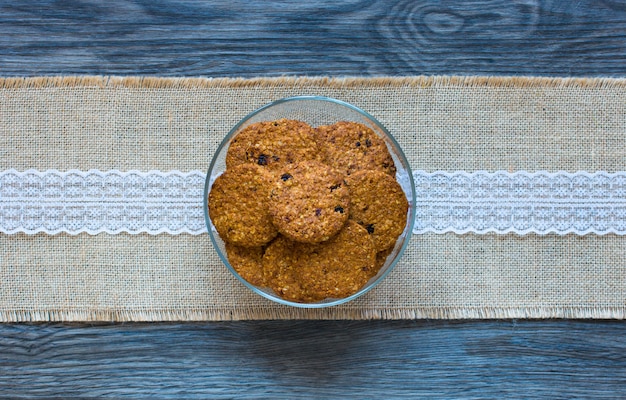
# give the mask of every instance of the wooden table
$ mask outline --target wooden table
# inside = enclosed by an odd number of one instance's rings
[[[0,325],[0,397],[132,397],[291,398],[300,395],[322,397],[401,398],[422,395],[429,398],[488,397],[614,398],[626,396],[626,338],[623,321],[505,320],[501,321],[280,321],[168,324],[32,324]],[[626,76],[626,2],[618,0],[568,2],[552,0],[445,2],[431,1],[291,1],[274,4],[258,1],[155,1],[130,0],[101,2],[37,1],[25,3],[0,1],[0,76],[70,75],[76,74],[238,77],[294,75],[366,76],[387,75],[453,75]]]

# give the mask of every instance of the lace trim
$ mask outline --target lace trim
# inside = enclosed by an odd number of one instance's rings
[[[454,173],[417,171],[413,174],[417,196],[416,219],[413,232],[418,234],[428,232],[440,233],[453,232],[460,234],[471,232],[482,234],[490,232],[526,234],[531,233],[626,234],[626,173],[598,173],[496,172]],[[205,173],[198,171],[183,173],[176,171],[122,172],[115,170],[103,172],[97,170],[60,172],[55,170],[41,172],[34,170],[21,172],[12,169],[0,172],[0,233],[11,234],[20,232],[31,234],[42,232],[49,234],[66,233],[97,233],[200,234],[206,232],[202,202],[205,178]]]
[[[136,171],[122,172],[115,170],[103,172],[96,170],[83,171],[73,170],[65,172],[50,170],[43,172],[28,170],[22,173],[15,170],[8,170],[0,173],[0,232],[11,234],[19,232],[30,234],[41,232],[55,234],[63,232],[71,234],[83,233],[96,234],[104,232],[111,234],[125,232],[133,234],[143,233],[156,234],[164,233],[175,234],[187,233],[196,235],[206,232],[202,201],[206,174],[196,170],[188,173],[150,171],[146,173]]]
[[[554,233],[561,234],[573,233],[581,235],[590,233],[601,234],[626,234],[626,172],[611,174],[603,172],[592,173],[582,172],[573,173],[561,172],[556,173],[540,172],[535,173],[519,172],[512,173],[500,172],[493,173],[481,172],[469,173],[461,172],[449,173],[441,172],[429,173],[418,171],[413,174],[416,187],[417,206],[414,233],[432,232],[437,233],[454,232],[460,234],[472,232],[481,234],[491,232],[502,234],[512,232],[519,234],[535,233],[540,234]]]

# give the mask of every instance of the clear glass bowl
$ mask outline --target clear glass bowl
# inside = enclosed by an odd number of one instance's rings
[[[381,123],[368,113],[346,102],[322,96],[297,96],[278,100],[264,106],[249,114],[234,126],[219,146],[210,164],[204,190],[204,208],[205,218],[210,238],[221,260],[234,276],[255,293],[281,304],[304,308],[322,308],[346,303],[364,294],[379,284],[393,268],[401,257],[411,237],[415,214],[415,188],[409,164],[402,150],[397,142]],[[313,127],[332,124],[341,121],[350,121],[362,123],[374,130],[386,143],[397,169],[396,177],[405,192],[409,205],[406,225],[393,250],[376,276],[357,292],[349,297],[327,299],[313,303],[299,303],[286,300],[275,294],[271,289],[252,285],[241,277],[229,263],[226,254],[224,243],[213,226],[208,213],[208,195],[213,181],[226,170],[225,158],[230,142],[239,132],[252,123],[275,120],[283,118],[305,121]]]

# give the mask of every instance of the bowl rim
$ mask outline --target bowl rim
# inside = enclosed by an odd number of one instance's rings
[[[203,199],[203,207],[206,227],[212,244],[222,263],[238,280],[255,293],[275,303],[298,308],[317,309],[335,306],[349,302],[365,294],[380,284],[395,267],[403,255],[410,241],[415,221],[416,211],[416,190],[410,165],[401,147],[394,137],[381,122],[364,110],[347,102],[326,96],[316,95],[300,95],[282,98],[268,103],[247,114],[234,125],[220,143],[212,157],[205,180]],[[211,173],[214,169],[218,156],[244,123],[256,115],[270,108],[283,103],[303,100],[308,101],[319,101],[333,103],[353,110],[370,120],[380,129],[398,151],[398,156],[406,169],[409,179],[411,199],[408,199],[409,207],[407,215],[407,237],[398,251],[396,256],[386,270],[381,274],[369,285],[347,297],[325,301],[310,303],[300,303],[283,299],[277,296],[268,293],[251,284],[238,274],[222,253],[214,233],[211,228],[212,224],[208,210],[208,197],[211,187]]]

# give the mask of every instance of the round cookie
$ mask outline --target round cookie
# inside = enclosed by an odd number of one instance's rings
[[[334,238],[319,244],[310,244],[294,242],[280,235],[266,250],[262,262],[266,284],[284,299],[299,302],[314,302],[329,298],[345,298],[355,293],[368,282],[375,265],[376,254],[373,241],[365,229],[352,221],[348,221],[342,230]]]
[[[371,272],[371,277],[375,276],[380,270],[384,265],[387,260],[387,257],[392,253],[394,248],[390,247],[387,249],[377,253],[376,258],[375,266],[373,270]]]
[[[393,246],[405,227],[407,219],[408,201],[399,183],[391,176],[383,172],[371,170],[363,170],[346,177],[346,181],[349,187],[351,196],[351,205],[350,218],[367,229],[374,241],[378,253]]]
[[[208,203],[209,215],[218,233],[223,240],[239,246],[249,247],[260,246],[267,243],[279,233],[271,222],[267,207],[267,200],[272,182],[272,175],[262,167],[252,164],[243,164],[228,169],[214,181],[209,194]]]
[[[287,166],[276,173],[275,183],[270,193],[268,208],[272,223],[276,226],[279,232],[291,240],[308,243],[318,243],[329,239],[337,233],[344,225],[348,218],[350,207],[350,194],[341,174],[326,165],[316,161],[306,161],[300,163]]]
[[[393,160],[385,143],[372,129],[360,123],[343,121],[330,125],[317,127],[318,141],[325,153],[325,162],[345,175],[350,175],[359,170],[372,169],[382,171],[394,177],[396,170]]]
[[[305,283],[301,281],[298,273],[298,267],[300,259],[304,258],[304,250],[308,253],[310,250],[306,246],[316,246],[293,242],[280,234],[265,250],[262,260],[263,277],[265,285],[270,288],[279,296],[288,300],[301,302],[314,301],[308,299],[305,292]]]
[[[227,168],[246,163],[251,163],[266,167],[271,170],[288,164],[306,160],[315,160],[322,161],[323,155],[315,139],[316,134],[313,128],[305,122],[287,119],[281,119],[274,121],[267,121],[259,122],[249,125],[236,135],[230,142],[225,161]]]
[[[263,247],[244,247],[225,242],[225,248],[227,257],[230,264],[242,278],[253,285],[260,286],[264,285],[262,262],[264,251]]]

